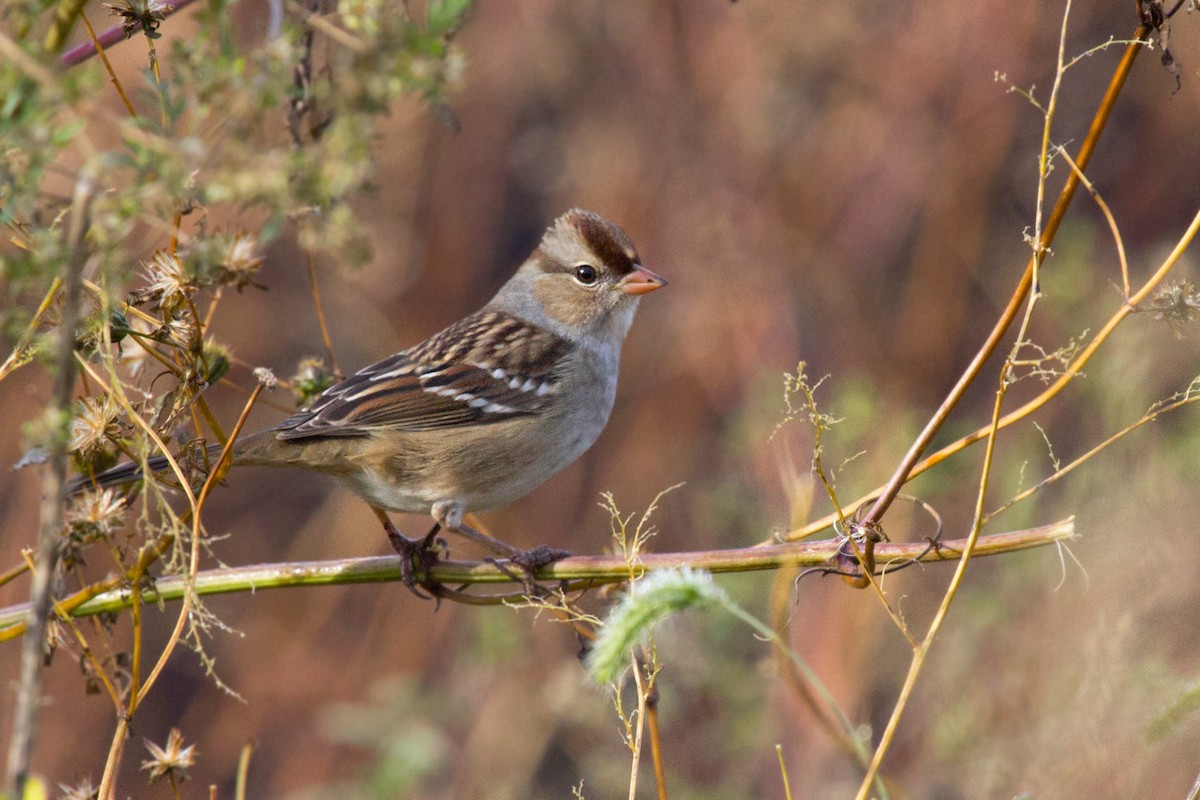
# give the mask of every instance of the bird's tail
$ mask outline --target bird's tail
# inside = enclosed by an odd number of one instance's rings
[[[147,460],[144,464],[139,462],[125,462],[95,475],[79,476],[70,480],[67,485],[67,496],[74,496],[91,489],[106,488],[125,486],[140,482],[145,474],[170,473],[169,460],[164,456],[156,456]],[[210,465],[219,457],[222,447],[219,443],[205,447],[204,454],[206,463]]]

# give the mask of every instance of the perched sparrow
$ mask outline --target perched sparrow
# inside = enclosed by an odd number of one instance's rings
[[[237,440],[232,454],[233,465],[293,466],[330,474],[365,499],[382,521],[393,545],[403,558],[406,582],[413,589],[411,556],[425,554],[440,526],[478,541],[511,560],[529,576],[539,567],[568,554],[545,547],[525,552],[478,532],[463,522],[464,514],[498,508],[526,494],[586,452],[601,433],[613,407],[621,347],[642,295],[666,285],[666,280],[642,266],[631,241],[619,227],[594,213],[573,208],[548,228],[537,248],[487,305],[423,342],[369,366],[325,391],[309,406],[271,429]],[[422,541],[406,539],[392,525],[385,511],[430,513],[437,524]],[[125,484],[140,477],[141,465],[125,463],[94,478],[99,485]],[[165,457],[149,459],[152,472],[167,467]],[[77,492],[94,481],[79,478],[72,487]]]

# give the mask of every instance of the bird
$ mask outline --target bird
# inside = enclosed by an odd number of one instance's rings
[[[570,554],[545,545],[525,551],[475,529],[463,517],[503,507],[529,493],[589,450],[604,429],[614,406],[621,350],[642,296],[667,285],[667,280],[644,266],[630,238],[619,226],[595,212],[572,208],[553,221],[529,257],[482,308],[415,345],[365,367],[322,392],[309,405],[273,427],[235,441],[230,466],[287,466],[328,474],[366,501],[380,520],[392,546],[400,556],[404,583],[417,594],[414,562],[426,567],[437,561],[430,551],[441,528],[477,541],[518,568],[528,589],[537,569]],[[68,491],[136,483],[143,477],[143,465],[132,461],[93,476],[77,477]],[[433,529],[421,539],[408,539],[394,527],[388,512],[423,513],[433,517]],[[164,455],[148,459],[144,469],[159,473],[169,465]],[[216,459],[222,446],[213,444],[206,453]]]

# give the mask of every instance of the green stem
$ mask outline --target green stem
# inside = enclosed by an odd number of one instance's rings
[[[192,589],[200,596],[291,587],[400,581],[401,575],[398,556],[380,556],[329,561],[280,563],[211,570],[197,573]],[[827,564],[839,545],[831,540],[725,550],[641,555],[640,568],[645,572],[684,565],[717,573],[772,570],[785,566],[819,567]],[[568,582],[568,589],[576,590],[629,580],[629,565],[621,556],[583,556],[564,559],[537,571],[538,580]],[[1069,519],[1043,527],[980,537],[974,555],[998,555],[1062,542],[1075,536],[1073,520]],[[491,563],[444,561],[428,570],[427,580],[445,585],[514,583],[520,581]],[[918,557],[924,562],[957,560],[966,545],[966,539],[941,542],[938,549],[929,549],[925,542],[877,545],[877,562],[884,569]],[[86,616],[126,609],[134,602],[130,587],[102,592],[71,610],[72,616]],[[141,602],[149,604],[181,600],[187,591],[187,578],[172,576],[157,579],[154,588],[142,591]],[[19,634],[28,613],[28,604],[0,609],[0,641]]]

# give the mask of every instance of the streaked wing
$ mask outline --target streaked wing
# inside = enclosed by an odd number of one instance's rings
[[[540,412],[558,387],[558,367],[573,347],[569,341],[502,312],[482,311],[465,318],[418,345],[369,366],[321,394],[309,409],[295,414],[275,428],[283,440],[316,436],[363,436],[379,430],[420,431],[489,423]]]

